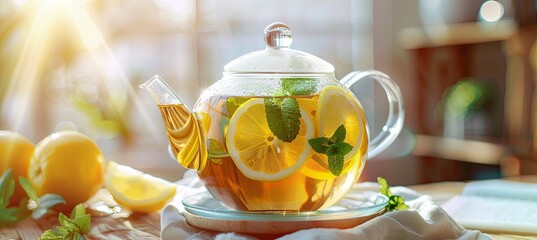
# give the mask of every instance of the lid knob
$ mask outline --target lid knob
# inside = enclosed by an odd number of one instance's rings
[[[275,22],[266,27],[264,31],[265,41],[268,47],[275,48],[289,48],[292,42],[292,33],[290,29],[286,24],[279,22]]]

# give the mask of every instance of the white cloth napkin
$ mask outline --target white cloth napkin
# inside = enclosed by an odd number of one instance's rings
[[[335,239],[450,239],[473,240],[492,239],[487,235],[475,230],[467,230],[454,222],[450,216],[427,195],[422,195],[406,187],[391,187],[393,193],[403,196],[411,209],[386,213],[360,225],[349,229],[335,229],[319,228],[302,230],[278,238],[278,240],[284,240]],[[237,233],[221,233],[197,228],[189,225],[182,214],[184,210],[181,200],[188,196],[202,192],[207,191],[195,173],[187,172],[182,180],[178,181],[177,196],[162,210],[161,223],[161,238],[165,240],[169,239],[202,240],[256,240],[256,237]],[[357,194],[361,191],[370,190],[374,191],[378,190],[378,183],[357,183],[348,194]]]

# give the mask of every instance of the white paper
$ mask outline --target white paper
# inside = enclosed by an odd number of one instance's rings
[[[455,221],[467,228],[480,230],[490,232],[515,233],[537,235],[537,184],[520,183],[496,180],[494,181],[474,182],[467,185],[463,191],[462,195],[456,196],[451,199],[442,205],[445,211],[453,217]]]

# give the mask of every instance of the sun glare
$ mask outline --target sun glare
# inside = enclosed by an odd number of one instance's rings
[[[481,7],[479,14],[482,19],[487,22],[495,22],[499,20],[503,17],[504,13],[504,8],[502,4],[498,2],[493,0],[491,0],[484,2]]]
[[[66,39],[78,41],[73,45],[83,48],[83,51],[90,54],[100,76],[95,84],[103,86],[111,96],[110,90],[111,86],[122,88],[125,100],[130,100],[139,111],[143,119],[147,122],[151,121],[149,116],[145,111],[142,105],[124,72],[86,8],[87,1],[79,0],[29,0],[21,10],[21,14],[28,16],[30,20],[27,34],[9,84],[2,108],[2,115],[6,116],[11,129],[20,130],[23,123],[23,119],[28,117],[29,111],[32,104],[36,103],[37,88],[44,77],[43,73],[51,57],[52,48]],[[154,136],[158,136],[158,130],[151,125],[149,130]],[[70,24],[75,27],[65,30],[65,24]],[[119,115],[118,106],[113,106]],[[29,3],[33,6],[28,7]],[[63,34],[68,34],[70,37]]]

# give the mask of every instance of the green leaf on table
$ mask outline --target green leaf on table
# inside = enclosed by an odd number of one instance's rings
[[[9,169],[4,172],[0,178],[0,226],[8,226],[16,223],[31,216],[36,219],[41,217],[47,213],[51,207],[59,203],[63,203],[65,202],[61,196],[54,194],[46,194],[40,197],[39,197],[28,179],[23,177],[19,177],[18,182],[28,197],[24,197],[19,203],[18,207],[8,207],[10,200],[13,195],[14,189],[16,183],[13,177],[11,169]],[[36,204],[33,209],[29,209],[29,205],[28,196]]]
[[[84,205],[80,204],[79,204],[72,210],[71,214],[71,218],[74,219],[77,217],[86,215],[86,209]]]
[[[65,203],[65,200],[60,196],[56,194],[52,194],[48,193],[42,196],[38,199],[36,209],[35,207],[32,211],[32,218],[37,219],[48,213],[52,207],[56,205],[61,203]]]
[[[13,178],[11,169],[7,169],[2,175],[0,178],[0,209],[6,209],[10,202],[10,200],[14,192],[15,184],[15,182]]]
[[[62,226],[70,232],[78,231],[78,227],[74,222],[74,221],[65,215],[66,214],[60,213],[59,216],[59,221]]]
[[[8,209],[4,209],[1,211],[0,212],[0,226],[6,226],[16,222],[17,220],[17,218],[15,216],[18,210],[17,208],[12,208]]]
[[[88,234],[89,230],[90,230],[91,216],[92,215],[87,214],[85,215],[76,217],[73,221],[79,228],[81,233],[84,234]]]
[[[18,207],[8,207],[10,200],[13,195],[15,186],[15,181],[14,181],[11,169],[5,170],[0,178],[0,227],[10,226],[23,219],[29,216],[30,211],[26,208],[27,198],[23,198]]]
[[[12,225],[30,216],[31,212],[26,206],[27,201],[28,199],[27,198],[23,198],[18,207],[11,207],[7,209],[3,209],[0,213],[0,227],[3,227]]]
[[[405,204],[405,201],[403,197],[398,195],[393,195],[391,192],[388,182],[385,178],[379,177],[376,179],[380,186],[379,191],[382,194],[388,197],[389,199],[388,203],[385,208],[387,212],[390,212],[396,210],[404,210],[409,208],[409,206]]]
[[[392,194],[389,187],[388,183],[386,179],[381,177],[378,177],[377,180],[380,186],[379,192],[384,195],[391,198]]]
[[[42,240],[60,240],[64,239],[63,234],[60,232],[56,230],[45,230],[47,231],[43,232],[39,239]]]
[[[59,221],[61,225],[55,229],[47,230],[40,236],[39,240],[58,239],[74,239],[72,240],[86,239],[85,235],[88,234],[91,227],[91,215],[86,213],[85,208],[83,204],[79,204],[73,209],[71,215],[71,219],[61,212],[59,215]]]
[[[398,195],[393,195],[389,197],[389,203],[387,207],[389,208],[388,211],[399,210],[404,210],[409,208],[405,203],[405,201],[403,197]]]
[[[71,218],[76,225],[80,230],[80,231],[83,235],[88,234],[89,230],[90,230],[91,216],[90,214],[86,214],[86,210],[84,205],[82,204],[78,204],[73,210],[71,214]]]
[[[20,176],[19,177],[19,183],[30,199],[37,202],[39,198],[36,191],[33,187],[29,180],[27,178]]]

